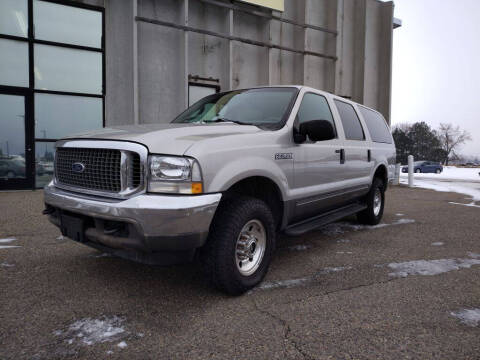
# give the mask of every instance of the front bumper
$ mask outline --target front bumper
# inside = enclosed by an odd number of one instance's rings
[[[50,221],[62,229],[62,233],[66,233],[65,226],[62,222],[62,215],[79,217],[84,225],[84,235],[80,237],[86,243],[90,242],[114,249],[133,250],[144,252],[177,251],[186,251],[195,249],[205,244],[210,225],[222,195],[220,193],[194,196],[141,194],[125,200],[110,199],[88,196],[60,189],[51,183],[44,188],[44,197]]]

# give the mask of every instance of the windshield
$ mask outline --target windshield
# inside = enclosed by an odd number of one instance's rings
[[[243,125],[249,125],[262,126],[273,129],[282,127],[286,120],[290,106],[294,101],[298,92],[298,88],[261,88],[253,89],[239,90],[211,95],[200,100],[185,111],[172,121],[174,123],[201,123],[232,122]]]

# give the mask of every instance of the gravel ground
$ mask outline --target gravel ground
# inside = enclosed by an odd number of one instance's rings
[[[42,216],[42,191],[0,193],[0,359],[116,359],[480,359],[480,208],[455,205],[449,202],[470,203],[465,195],[402,187],[390,187],[382,226],[372,228],[358,227],[353,217],[298,238],[279,237],[277,254],[262,286],[240,297],[228,297],[211,289],[203,280],[196,266],[152,267],[106,256],[94,250],[59,236],[59,231]]]

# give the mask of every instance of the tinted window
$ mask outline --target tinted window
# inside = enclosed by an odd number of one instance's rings
[[[345,134],[346,140],[365,140],[365,136],[359,119],[352,105],[341,101],[335,100],[335,103],[339,113],[341,119]]]
[[[308,93],[303,96],[302,102],[298,111],[297,116],[299,124],[309,121],[314,120],[326,120],[330,122],[335,129],[335,126],[332,114],[326,98],[323,96],[311,93]]]
[[[28,42],[0,39],[0,85],[23,86],[29,86],[28,54]]]
[[[28,32],[28,6],[26,0],[0,0],[0,33],[4,34],[17,36],[26,37]]]
[[[35,94],[35,137],[38,139],[54,139],[95,129],[101,128],[103,120],[103,107],[101,98],[63,95],[39,94]]]
[[[369,109],[363,107],[359,107],[360,111],[363,116],[372,139],[372,141],[376,142],[385,143],[392,143],[392,138],[388,127],[384,119],[380,114]]]
[[[34,1],[35,38],[39,39],[97,48],[101,48],[102,32],[102,16],[101,12],[67,6],[50,2],[38,1]]]
[[[71,49],[60,47],[35,44],[35,65],[34,69],[35,77],[35,89],[64,91],[84,93],[101,94],[102,90],[102,53],[98,52]]]

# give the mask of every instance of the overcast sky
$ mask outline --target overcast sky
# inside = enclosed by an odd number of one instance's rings
[[[404,24],[394,32],[392,113],[392,124],[407,122],[424,121],[436,129],[442,121],[457,124],[471,133],[473,141],[469,142],[459,152],[466,155],[480,155],[480,0],[395,0],[395,17],[400,18]]]

